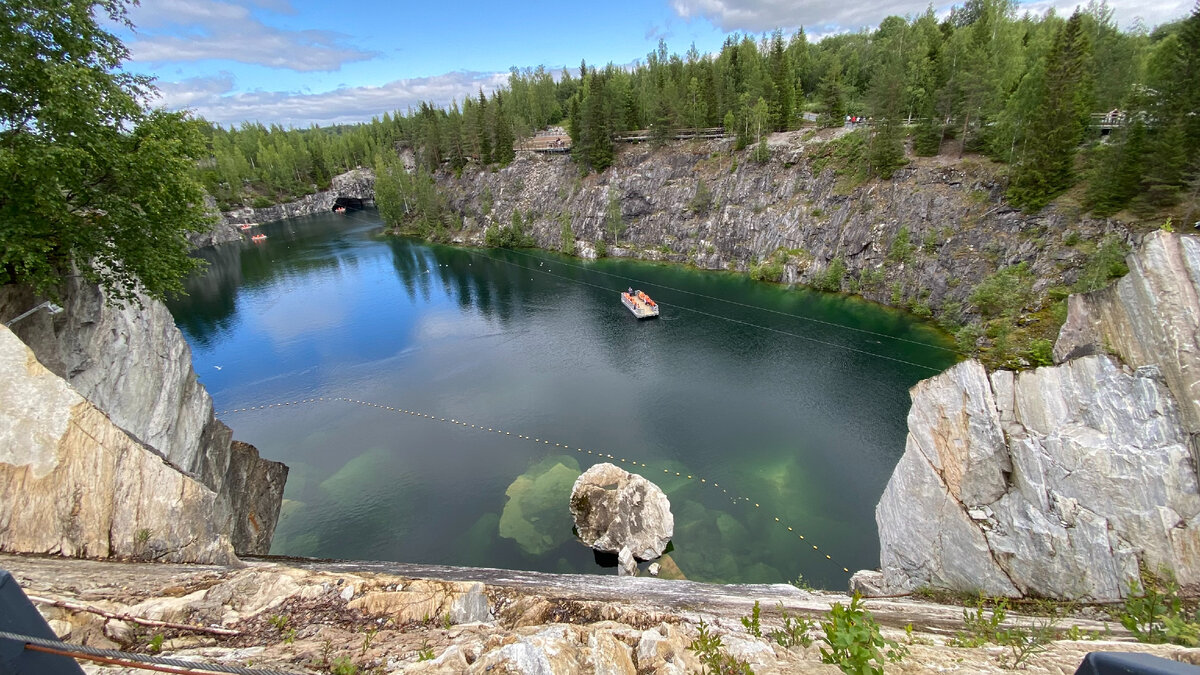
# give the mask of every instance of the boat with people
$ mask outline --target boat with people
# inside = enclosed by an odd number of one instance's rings
[[[244,231],[250,229],[256,225],[253,223],[244,223],[237,226]]]
[[[641,290],[635,290],[629,287],[628,291],[621,293],[621,303],[634,314],[633,315],[639,319],[653,318],[659,316],[659,307],[657,303]]]
[[[259,233],[261,234],[256,234],[251,237],[251,240],[255,242],[259,242],[263,241],[267,239],[267,235]]]

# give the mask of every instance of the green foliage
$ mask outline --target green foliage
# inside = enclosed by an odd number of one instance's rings
[[[496,248],[528,248],[536,246],[536,242],[532,236],[526,233],[524,221],[518,210],[513,210],[510,225],[506,226],[491,225],[485,229],[485,246]]]
[[[834,140],[816,147],[814,151],[813,168],[814,175],[821,175],[825,169],[831,169],[839,179],[837,185],[838,191],[844,194],[866,181],[869,175],[869,166],[868,157],[869,143],[867,133],[862,129],[844,135]]]
[[[268,620],[269,625],[275,628],[278,632],[283,633],[288,626],[289,618],[287,615],[272,615]]]
[[[697,180],[695,191],[688,205],[690,210],[694,213],[702,216],[707,214],[711,208],[713,199],[712,194],[705,181],[701,178]]]
[[[161,652],[165,637],[162,633],[156,633],[148,640],[146,648],[149,653],[154,654]]]
[[[445,227],[451,219],[451,211],[432,174],[419,167],[415,172],[406,171],[398,159],[381,157],[376,166],[375,201],[384,222],[400,231],[423,237],[430,237]]]
[[[752,608],[752,614],[748,617],[741,617],[741,622],[750,634],[757,638],[762,638],[762,633],[760,617],[761,611],[760,603],[756,600]]]
[[[560,223],[560,238],[559,251],[565,255],[574,256],[576,251],[576,247],[575,236],[571,224],[570,216],[565,213],[561,213],[559,217]]]
[[[148,79],[128,74],[121,66],[128,54],[122,42],[104,27],[126,23],[127,0],[98,3],[75,0],[10,0],[0,9],[0,41],[4,52],[0,90],[0,266],[0,284],[26,284],[41,296],[58,297],[64,277],[77,273],[105,288],[111,301],[134,301],[139,287],[155,298],[182,290],[181,278],[201,264],[189,255],[188,233],[208,229],[202,188],[191,172],[197,159],[205,155],[202,127],[183,113],[171,113],[144,105],[151,87]]]
[[[1125,259],[1129,251],[1127,246],[1117,236],[1108,236],[1087,259],[1073,288],[1075,292],[1087,292],[1105,287],[1112,279],[1121,277],[1128,273],[1128,268]]]
[[[1074,159],[1077,147],[1086,128],[1086,121],[1092,105],[1092,84],[1090,66],[1092,42],[1084,25],[1083,15],[1077,10],[1057,33],[1043,66],[1032,74],[1030,101],[1024,135],[1020,142],[1021,151],[1013,172],[1007,195],[1012,203],[1029,211],[1035,211],[1043,207],[1055,196],[1070,187],[1074,179]]]
[[[420,649],[418,650],[417,657],[418,662],[433,660],[435,657],[433,648],[429,646],[427,641],[423,641]]]
[[[361,671],[358,665],[354,664],[348,656],[341,656],[334,660],[329,666],[330,675],[358,675]]]
[[[821,662],[837,665],[844,673],[858,675],[882,675],[885,662],[897,662],[907,655],[907,648],[882,636],[879,625],[869,611],[862,606],[862,597],[856,591],[848,608],[838,601],[831,608],[828,620],[820,623],[824,634],[823,640],[828,647],[820,646]]]
[[[616,190],[610,186],[604,220],[606,232],[611,236],[614,242],[624,233],[625,228],[625,224],[622,217],[620,200]]]
[[[1186,611],[1179,587],[1170,572],[1157,577],[1144,572],[1140,582],[1136,579],[1130,579],[1130,590],[1118,615],[1120,623],[1134,635],[1138,641],[1148,643],[1170,643],[1193,647],[1200,646],[1200,611]]]
[[[599,239],[594,242],[594,248],[597,258],[602,258],[607,257],[608,253],[607,246],[603,239]]]
[[[816,628],[816,622],[805,618],[790,615],[780,602],[779,607],[783,623],[782,629],[772,630],[768,635],[782,647],[789,648],[797,645],[806,648],[812,645],[814,639],[808,634]]]
[[[1007,616],[1008,606],[1008,599],[1001,598],[988,608],[989,600],[983,596],[979,596],[973,607],[963,607],[963,618],[964,630],[958,632],[949,644],[955,647],[976,647],[999,642],[1003,624]]]
[[[970,303],[976,306],[984,317],[988,319],[1000,317],[1011,319],[1028,304],[1033,300],[1033,276],[1026,262],[1010,266],[1001,269],[986,278],[973,290],[968,299]]]
[[[1038,338],[1031,343],[1026,355],[1029,362],[1036,366],[1046,366],[1053,365],[1053,342],[1045,338]]]
[[[1018,668],[1024,665],[1030,657],[1046,651],[1050,643],[1059,638],[1059,632],[1056,626],[1064,611],[1060,606],[1049,603],[1042,605],[1039,614],[1033,618],[1030,624],[1023,626],[1003,626],[1007,617],[1008,601],[1002,598],[993,602],[989,608],[989,600],[980,595],[972,607],[963,608],[964,630],[958,632],[949,644],[954,647],[978,647],[994,644],[1009,648],[1008,653],[1000,659],[1003,666],[1010,668]]]
[[[906,263],[911,262],[912,256],[916,249],[916,245],[911,242],[910,232],[906,226],[902,226],[890,245],[887,257],[889,261],[897,263]]]
[[[751,264],[749,272],[751,278],[758,281],[778,282],[781,280],[784,268],[784,260],[778,256],[774,256],[763,261]]]
[[[829,292],[837,292],[841,291],[842,283],[846,273],[846,266],[844,261],[840,256],[832,260],[824,272],[815,278],[814,278],[812,286],[818,290]]]
[[[711,633],[707,624],[701,619],[698,628],[698,637],[689,645],[688,649],[695,652],[703,667],[703,672],[722,675],[731,674],[737,674],[752,675],[753,673],[748,664],[733,657],[723,650],[724,645],[719,635]]]

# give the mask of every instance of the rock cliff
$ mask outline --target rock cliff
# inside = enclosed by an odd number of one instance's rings
[[[242,223],[263,223],[288,218],[330,211],[337,197],[350,197],[367,200],[374,200],[374,174],[372,170],[359,168],[332,178],[330,189],[313,193],[295,201],[261,208],[246,207],[223,213],[220,221],[214,228],[216,240],[208,243],[217,243],[233,240],[237,238],[221,239],[221,233],[229,231],[238,232],[234,225]]]
[[[142,307],[109,305],[98,287],[71,279],[64,292],[62,313],[52,316],[42,311],[21,320],[12,328],[45,367],[65,381],[129,435],[211,490],[221,510],[233,516],[232,544],[240,554],[266,553],[278,516],[287,466],[261,459],[251,446],[232,443],[230,429],[214,418],[211,398],[197,380],[191,365],[190,350],[164,304],[142,297]],[[0,287],[0,317],[6,320],[38,302],[27,290],[12,286]],[[76,487],[82,490],[105,489],[85,480]]]
[[[749,152],[732,152],[732,140],[696,141],[655,149],[648,145],[620,146],[614,165],[603,173],[580,177],[577,166],[567,156],[521,153],[511,165],[498,171],[464,171],[460,177],[445,174],[439,181],[455,211],[464,216],[464,231],[452,235],[459,243],[482,244],[487,225],[507,225],[517,209],[540,248],[559,249],[563,220],[569,221],[581,256],[594,255],[593,242],[605,238],[608,255],[667,261],[709,269],[748,271],[757,262],[781,260],[780,281],[842,289],[890,305],[944,310],[954,320],[977,282],[1001,267],[1027,261],[1036,280],[1035,293],[1074,282],[1087,256],[1085,243],[1113,235],[1129,243],[1135,239],[1123,224],[1112,220],[1082,218],[1068,210],[1051,207],[1031,216],[1005,204],[1002,171],[982,159],[916,158],[888,181],[855,182],[835,173],[822,146],[844,130],[810,130],[775,134],[770,139],[770,160],[761,164],[749,160]],[[610,197],[619,204],[621,223],[615,236],[606,221]],[[844,274],[836,275],[836,260],[845,266]]]
[[[231,540],[232,516],[228,505],[205,485],[179,471],[155,451],[127,433],[67,383],[41,365],[30,350],[7,328],[0,329],[0,421],[0,495],[0,550],[100,557],[119,556],[182,562],[226,563],[236,561]]]
[[[907,447],[877,507],[884,588],[893,592],[928,586],[999,595],[1030,595],[1101,600],[1121,599],[1141,565],[1152,571],[1169,570],[1185,586],[1200,587],[1200,492],[1191,448],[1196,416],[1195,324],[1200,313],[1196,239],[1155,232],[1129,260],[1130,275],[1108,289],[1071,299],[1069,316],[1056,349],[1061,365],[1023,372],[997,371],[989,375],[978,362],[968,361],[913,387]]]

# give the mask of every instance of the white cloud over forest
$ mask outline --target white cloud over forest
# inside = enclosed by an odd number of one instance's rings
[[[157,84],[161,98],[153,103],[173,110],[188,109],[210,121],[227,125],[256,120],[288,126],[330,125],[366,121],[385,112],[404,111],[426,100],[440,106],[477,94],[480,88],[489,93],[507,81],[508,73],[454,72],[436,76],[396,80],[380,86],[345,87],[319,93],[272,91],[234,92],[235,80],[229,73]]]

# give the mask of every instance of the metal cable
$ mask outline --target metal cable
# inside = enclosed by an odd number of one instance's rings
[[[247,668],[239,666],[207,663],[141,654],[98,648],[3,631],[0,631],[0,638],[20,642],[25,644],[67,652],[85,659],[89,656],[173,667],[197,671],[204,671],[242,675],[296,675],[286,671]]]

